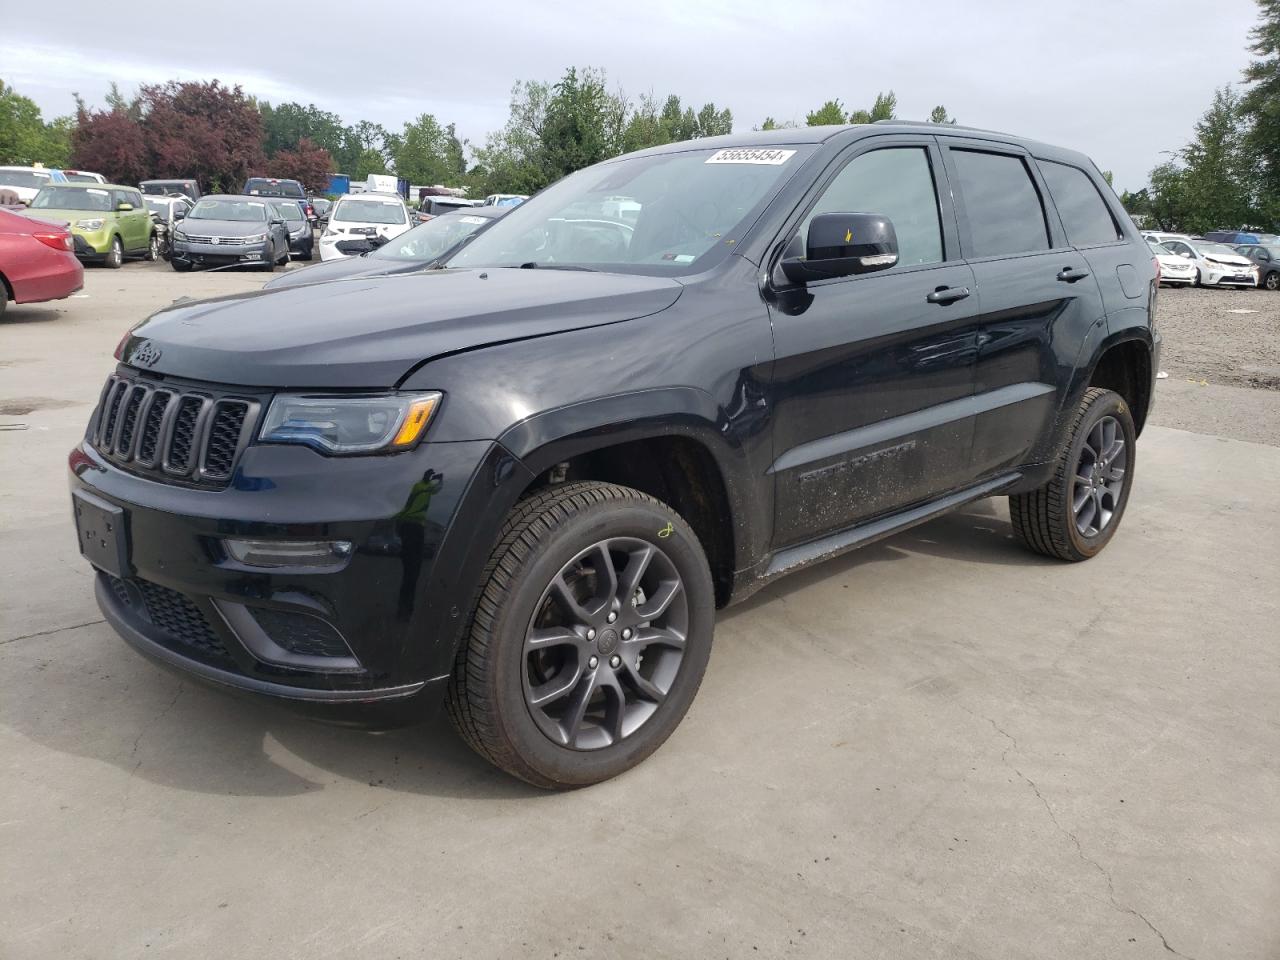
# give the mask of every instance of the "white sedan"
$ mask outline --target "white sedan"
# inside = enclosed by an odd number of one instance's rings
[[[1257,267],[1254,263],[1223,243],[1193,239],[1171,239],[1163,243],[1164,247],[1194,267],[1194,281],[1197,285],[1210,286],[1256,286],[1258,281]]]
[[[365,192],[357,195],[344,195],[336,201],[330,211],[327,223],[319,242],[321,261],[330,261],[364,253],[407,231],[411,226],[406,205],[399,195]]]
[[[1148,245],[1159,264],[1160,272],[1160,283],[1165,284],[1181,284],[1189,286],[1193,284],[1195,279],[1195,266],[1192,262],[1177,254],[1165,245],[1149,239]]]

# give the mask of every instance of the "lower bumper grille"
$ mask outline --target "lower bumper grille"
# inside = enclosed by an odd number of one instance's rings
[[[198,606],[188,596],[163,586],[139,579],[126,581],[104,573],[118,602],[124,607],[149,621],[156,630],[163,634],[162,642],[174,649],[190,648],[210,658],[231,662],[230,654]]]

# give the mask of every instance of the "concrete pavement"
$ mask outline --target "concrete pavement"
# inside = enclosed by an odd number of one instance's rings
[[[1012,542],[1004,501],[989,501],[778,583],[719,618],[716,648],[702,692],[681,728],[652,759],[619,780],[573,794],[545,795],[508,779],[472,756],[441,723],[378,734],[325,727],[184,682],[137,657],[100,620],[69,521],[63,465],[111,364],[107,356],[131,319],[188,289],[200,295],[257,286],[252,275],[175,276],[143,265],[88,273],[87,298],[0,321],[0,427],[0,469],[0,956],[7,958],[208,957],[642,957],[1273,958],[1280,954],[1280,513],[1276,508],[1280,448],[1152,426],[1139,442],[1136,486],[1122,530],[1100,558],[1070,567],[1031,556]]]

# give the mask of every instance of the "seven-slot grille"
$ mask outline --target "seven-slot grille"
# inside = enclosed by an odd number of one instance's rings
[[[244,238],[238,237],[229,237],[199,236],[187,234],[184,239],[187,242],[234,246],[244,245],[250,242]]]
[[[222,487],[230,480],[239,454],[248,443],[259,405],[255,400],[220,395],[216,392],[147,381],[135,381],[117,374],[109,378],[103,392],[91,439],[93,446],[110,460],[128,470],[164,479]]]

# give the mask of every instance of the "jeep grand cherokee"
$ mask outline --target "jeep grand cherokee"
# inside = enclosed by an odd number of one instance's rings
[[[122,343],[99,405],[70,461],[78,542],[97,572],[97,601],[119,634],[150,657],[225,687],[332,707],[443,698],[457,730],[484,758],[544,788],[590,784],[623,772],[659,747],[689,709],[708,661],[716,608],[740,600],[771,579],[989,496],[1008,495],[1014,531],[1034,551],[1073,562],[1095,556],[1117,532],[1133,484],[1136,439],[1149,409],[1159,344],[1153,318],[1156,272],[1149,252],[1091,161],[1074,152],[966,128],[893,124],[764,132],[663,146],[580,170],[517,207],[436,270],[409,276],[353,279],[174,305],[142,321]]]

